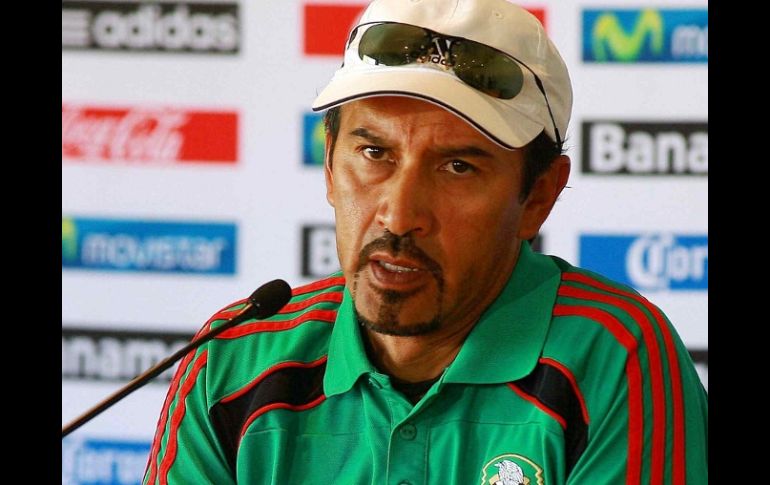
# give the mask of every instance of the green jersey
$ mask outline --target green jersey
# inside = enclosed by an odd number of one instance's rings
[[[145,483],[353,484],[402,485],[449,484],[707,484],[707,398],[686,349],[662,311],[634,291],[552,256],[536,254],[523,242],[519,260],[504,289],[469,334],[455,359],[414,406],[368,359],[344,278],[339,274],[293,290],[293,299],[280,313],[264,321],[249,321],[225,332],[182,360],[163,406],[144,479]],[[241,301],[215,314],[202,331],[220,324],[245,305]]]

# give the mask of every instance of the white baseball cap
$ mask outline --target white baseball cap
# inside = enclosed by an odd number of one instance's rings
[[[337,70],[329,83],[316,98],[312,106],[313,111],[324,110],[353,100],[376,96],[409,96],[433,102],[458,115],[501,146],[511,149],[526,145],[544,130],[552,140],[562,142],[571,116],[572,90],[566,65],[538,19],[524,9],[505,0],[374,0],[363,13],[358,25],[349,36],[342,67]],[[454,74],[454,69],[441,65],[442,56],[433,56],[433,62],[411,62],[400,65],[386,65],[359,54],[359,44],[366,30],[380,23],[398,23],[421,27],[440,35],[474,41],[496,49],[518,61],[523,78],[520,91],[510,99],[500,99],[468,85]]]

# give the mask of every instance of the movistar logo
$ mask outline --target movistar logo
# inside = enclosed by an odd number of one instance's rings
[[[583,49],[584,61],[595,62],[708,62],[708,12],[704,9],[648,9],[636,10],[620,9],[618,10],[585,10],[583,16],[584,42]]]
[[[659,55],[663,48],[663,21],[659,13],[650,9],[645,9],[641,14],[630,32],[625,31],[616,15],[612,13],[606,13],[601,16],[594,26],[592,34],[593,44],[593,50],[598,61],[605,62],[609,60],[611,56],[620,61],[629,62],[638,58],[646,39],[650,37],[650,49],[652,53]]]
[[[235,274],[237,241],[237,229],[234,224],[218,222],[153,221],[62,217],[62,268],[74,269],[126,271],[143,271],[206,274]]]
[[[77,224],[70,218],[62,218],[62,258],[63,262],[72,264],[77,261],[78,255]]]
[[[304,114],[303,125],[303,165],[322,167],[324,163],[325,149],[325,130],[323,120],[323,115],[313,112]]]

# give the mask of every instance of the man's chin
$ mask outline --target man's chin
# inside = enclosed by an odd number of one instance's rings
[[[440,328],[440,319],[436,316],[425,321],[419,321],[412,323],[401,322],[399,317],[385,319],[378,317],[372,318],[368,318],[364,316],[354,307],[357,320],[363,326],[371,331],[385,335],[405,337],[428,335],[436,331]]]

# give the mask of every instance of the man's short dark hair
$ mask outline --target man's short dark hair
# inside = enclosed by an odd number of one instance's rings
[[[523,179],[522,190],[520,194],[520,201],[524,201],[532,190],[536,181],[543,173],[549,169],[555,158],[563,153],[563,147],[553,141],[543,130],[538,136],[525,146]],[[324,124],[327,135],[331,135],[330,157],[333,152],[339,130],[340,122],[340,105],[327,110],[324,117]]]

